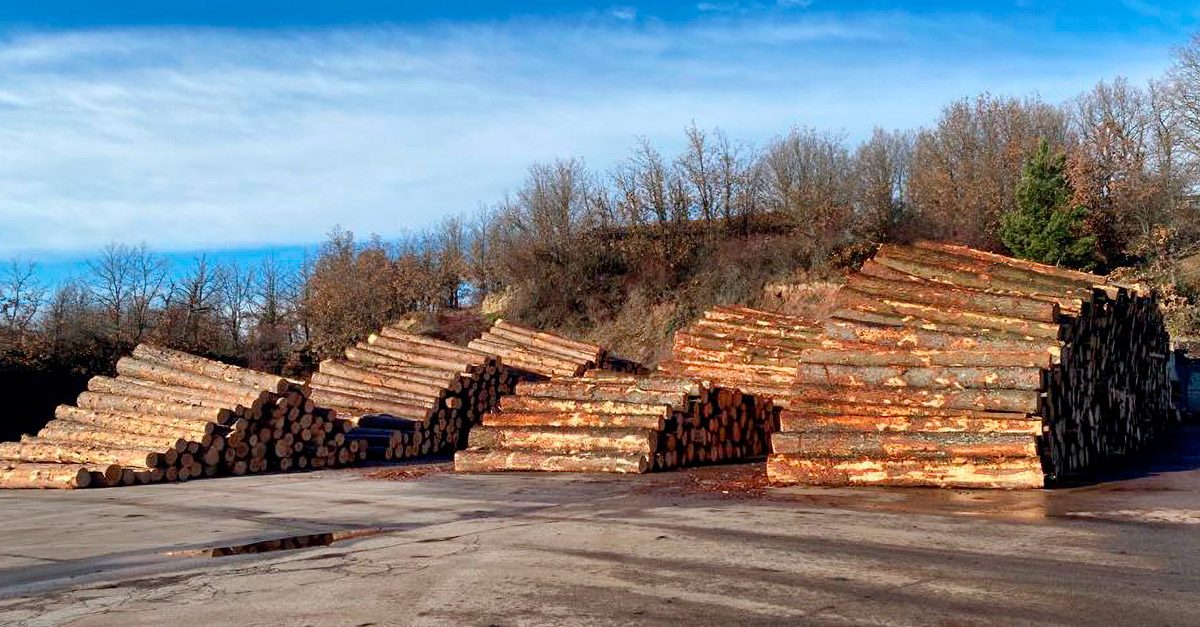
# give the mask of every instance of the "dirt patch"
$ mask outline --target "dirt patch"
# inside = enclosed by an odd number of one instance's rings
[[[386,467],[367,472],[364,476],[371,479],[394,481],[404,481],[418,479],[427,475],[444,473],[453,471],[453,461]]]

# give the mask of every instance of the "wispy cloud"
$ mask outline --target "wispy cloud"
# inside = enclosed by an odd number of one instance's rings
[[[771,9],[803,9],[812,6],[812,0],[776,0],[772,2],[732,0],[724,1],[709,1],[697,3],[697,10],[704,12],[717,13],[736,13],[743,14],[755,11],[761,11]]]
[[[616,6],[607,19],[568,23],[535,20],[414,27],[278,33],[206,30],[144,30],[18,35],[0,41],[0,258],[24,250],[87,250],[111,241],[147,241],[160,248],[228,247],[314,241],[333,225],[390,236],[494,199],[519,183],[530,161],[581,155],[599,169],[624,156],[636,135],[672,146],[691,120],[759,142],[797,123],[846,130],[851,137],[865,136],[873,125],[896,127],[927,123],[946,100],[986,90],[1064,98],[1100,77],[1120,73],[1137,78],[1160,68],[1167,49],[1163,43],[1056,41],[1052,58],[1041,58],[1019,31],[977,16],[974,23],[885,13],[845,18],[799,11],[786,18],[729,15],[673,25]]]
[[[616,19],[626,21],[634,21],[637,17],[637,11],[636,7],[630,6],[613,6],[608,9],[608,14]]]

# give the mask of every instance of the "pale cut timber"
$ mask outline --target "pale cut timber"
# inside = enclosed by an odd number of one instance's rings
[[[555,428],[520,427],[495,427],[477,426],[469,432],[468,446],[499,450],[525,449],[553,453],[594,452],[608,451],[654,453],[657,442],[657,432],[647,429],[600,428],[563,427]]]
[[[825,402],[955,409],[976,409],[990,411],[1018,412],[1029,414],[1039,413],[1041,396],[1038,391],[1010,390],[932,390],[912,388],[894,388],[888,389],[833,387],[802,387],[795,390],[792,399],[808,403],[820,403]]]
[[[1045,351],[1011,352],[984,352],[969,350],[946,351],[939,350],[882,348],[873,344],[844,343],[834,348],[816,348],[803,350],[798,358],[801,363],[852,366],[943,367],[1016,367],[1049,368],[1053,363],[1052,357]]]
[[[603,348],[597,345],[569,339],[564,337],[511,323],[503,319],[499,319],[492,325],[509,331],[520,334],[569,347],[585,353],[596,353],[598,357],[602,356]]]
[[[1060,307],[1057,303],[963,288],[927,281],[920,282],[882,279],[864,274],[852,274],[847,279],[847,286],[857,292],[877,297],[944,307],[966,311],[974,311],[992,315],[1008,316],[1054,324],[1058,319]]]
[[[55,419],[104,429],[147,435],[192,438],[215,434],[219,426],[211,421],[207,421],[122,412],[107,412],[90,410],[67,405],[59,405],[55,411]]]
[[[355,409],[375,413],[391,415],[397,417],[418,419],[422,420],[428,417],[434,410],[416,405],[380,400],[365,396],[331,391],[321,388],[312,389],[310,397],[317,404]]]
[[[518,332],[505,325],[494,325],[485,333],[485,337],[492,336],[498,341],[505,341],[521,345],[530,346],[572,361],[597,363],[603,356],[603,350],[597,346],[586,349],[578,349],[565,344]]]
[[[114,431],[56,421],[51,421],[38,432],[38,437],[43,439],[60,440],[99,444],[107,446],[131,446],[150,449],[173,449],[181,453],[188,449],[188,439],[138,435],[124,432]]]
[[[483,418],[481,425],[491,427],[536,427],[540,426],[565,427],[634,428],[661,430],[665,429],[665,417],[646,414],[624,414],[577,412],[545,412],[505,410],[486,414]]]
[[[911,328],[875,325],[831,317],[826,323],[826,333],[831,340],[877,344],[881,347],[893,346],[899,348],[942,350],[981,350],[1007,352],[1023,352],[1042,351],[1053,357],[1060,357],[1061,347],[1058,342],[1049,340],[1034,340],[1006,334],[984,335],[968,335],[948,333]]]
[[[266,391],[261,388],[215,378],[189,371],[175,368],[160,362],[147,361],[136,357],[122,357],[117,362],[115,367],[118,375],[175,386],[193,389],[211,391],[225,396],[238,397],[256,396]]]
[[[202,358],[180,351],[142,344],[134,348],[133,355],[143,359],[165,363],[180,369],[189,370],[208,376],[255,387],[262,390],[278,393],[284,393],[294,385],[285,378]]]
[[[917,486],[948,488],[1013,489],[1039,489],[1045,487],[1045,476],[1039,463],[1031,459],[985,460],[960,459],[942,460],[860,460],[800,458],[776,454],[768,457],[767,472],[769,480],[775,483],[800,483],[810,485],[842,486],[859,485]]]
[[[946,432],[1026,434],[1035,436],[1043,434],[1042,419],[1025,417],[1020,414],[993,413],[991,417],[978,417],[969,415],[917,416],[878,415],[863,411],[842,414],[832,413],[821,413],[799,410],[784,409],[779,414],[780,432],[817,431],[827,430],[894,432]]]
[[[1040,390],[1043,382],[1043,373],[1041,368],[1009,367],[943,367],[853,366],[801,363],[797,368],[797,384],[857,387],[900,387]]]
[[[862,459],[957,459],[1038,458],[1036,437],[1021,434],[945,432],[930,433],[916,432],[814,431],[810,432],[779,432],[772,435],[773,453],[800,455],[808,457]]]
[[[458,451],[455,455],[455,470],[461,472],[534,471],[569,472],[601,472],[641,474],[650,470],[650,461],[647,455],[640,453],[622,453],[610,452],[589,454],[582,452],[565,455],[549,454],[533,451],[488,451],[468,449]]]
[[[6,442],[0,443],[0,459],[27,462],[43,463],[114,464],[137,469],[148,469],[157,467],[163,459],[160,453],[138,448],[117,448],[88,445],[76,442],[67,442],[55,440],[40,441]]]
[[[35,463],[9,463],[0,461],[0,489],[70,489],[87,488],[92,484],[93,475],[89,467],[79,464]]]
[[[684,403],[691,392],[683,390],[677,391],[661,391],[617,383],[564,380],[553,380],[537,382],[521,382],[516,386],[515,394],[531,398],[562,399],[596,401],[610,401],[616,403],[630,404],[679,405]]]
[[[598,400],[584,400],[547,397],[517,396],[506,396],[501,399],[499,408],[503,411],[521,411],[525,412],[544,411],[620,414],[637,414],[668,417],[672,408],[670,403],[644,403]]]
[[[228,408],[191,405],[183,405],[178,403],[158,401],[151,399],[130,397],[86,391],[77,397],[77,405],[82,408],[103,411],[131,412],[140,414],[168,416],[201,420],[209,420],[217,424],[226,424],[232,420],[235,413]]]
[[[319,366],[319,372],[340,378],[355,380],[365,384],[433,396],[443,393],[447,391],[442,381],[431,378],[425,381],[419,380],[413,376],[393,376],[384,371],[371,369],[336,360],[323,360]],[[449,390],[455,392],[458,390]]]

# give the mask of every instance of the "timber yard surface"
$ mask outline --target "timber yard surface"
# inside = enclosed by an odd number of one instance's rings
[[[639,476],[587,476],[546,473],[457,475],[443,465],[333,470],[305,474],[256,476],[99,490],[0,493],[0,523],[6,531],[0,562],[0,624],[100,626],[171,625],[869,625],[1200,625],[1200,429],[1192,427],[1124,475],[1067,488],[1020,492],[948,490],[773,487],[763,484],[761,465],[727,466]],[[211,558],[211,549],[323,533],[339,534],[326,546]]]

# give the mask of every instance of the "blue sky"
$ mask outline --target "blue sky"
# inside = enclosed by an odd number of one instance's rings
[[[1063,101],[1103,78],[1124,75],[1138,83],[1163,71],[1171,49],[1196,31],[1200,9],[1182,2],[836,2],[817,0],[711,0],[696,2],[419,2],[276,0],[266,2],[214,0],[203,2],[41,0],[0,5],[0,259],[21,254],[61,276],[109,241],[140,242],[184,260],[203,249],[244,260],[317,242],[334,224],[387,238],[435,223],[445,214],[469,213],[517,186],[530,162],[577,155],[599,170],[623,157],[639,135],[672,149],[691,120],[759,144],[797,124],[839,130],[855,140],[875,127],[915,127],[932,122],[943,103],[985,91]]]

